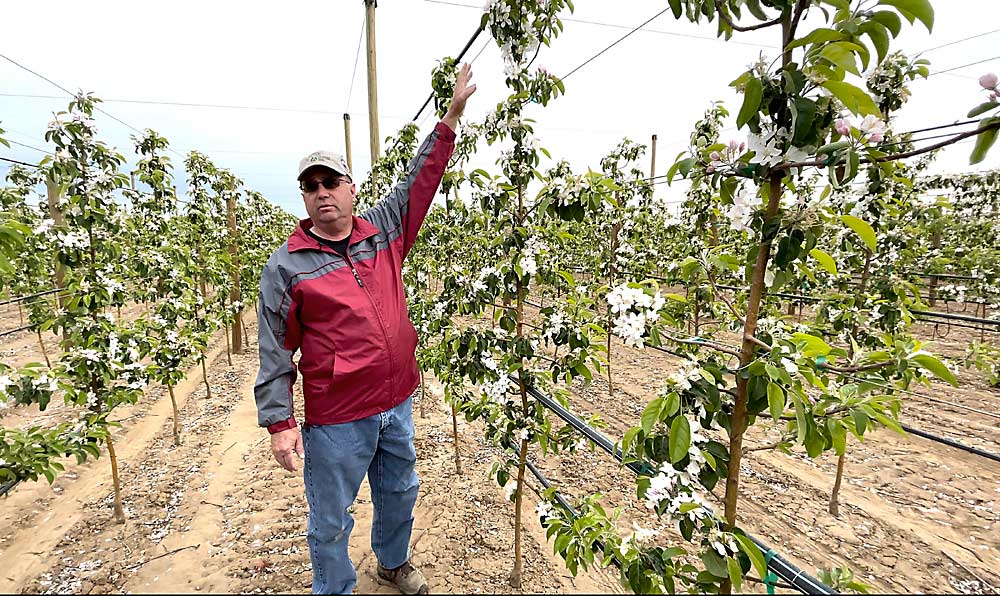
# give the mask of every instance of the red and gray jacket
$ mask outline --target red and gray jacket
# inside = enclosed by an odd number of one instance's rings
[[[259,423],[273,433],[294,427],[292,392],[298,370],[302,377],[306,423],[311,425],[336,424],[360,419],[391,409],[409,397],[420,383],[415,351],[417,336],[407,312],[401,269],[433,199],[454,148],[455,133],[446,125],[439,122],[410,163],[408,176],[377,204],[354,219],[346,259],[306,233],[313,221],[303,219],[288,241],[271,255],[262,273],[258,310],[260,366],[254,389]],[[297,350],[302,351],[297,366],[292,357]]]

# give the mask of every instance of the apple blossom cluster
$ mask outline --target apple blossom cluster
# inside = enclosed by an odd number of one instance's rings
[[[613,332],[623,338],[625,344],[632,347],[643,348],[648,325],[655,324],[659,319],[659,312],[666,303],[658,290],[652,295],[634,284],[624,283],[614,288],[608,293],[606,298],[615,317],[613,321]]]
[[[883,112],[887,114],[899,110],[908,100],[911,95],[909,88],[905,85],[907,78],[913,78],[914,64],[902,53],[897,51],[890,54],[875,68],[867,80],[867,87],[874,95],[873,99]]]
[[[538,270],[537,258],[540,254],[548,252],[548,246],[545,241],[536,236],[533,236],[526,241],[524,248],[521,251],[515,266],[520,269],[521,273],[518,277],[525,278],[530,277],[536,274]]]
[[[861,137],[871,143],[879,143],[883,141],[888,129],[887,124],[875,115],[868,114],[858,125],[857,129],[860,133]],[[845,117],[835,121],[835,129],[840,136],[848,137],[852,137],[852,133],[855,128],[850,119]]]
[[[659,510],[675,519],[686,517],[696,524],[713,516],[709,503],[695,491],[695,482],[689,472],[675,469],[669,462],[664,462],[659,469],[657,474],[649,479],[650,483],[644,494],[646,508]],[[694,463],[694,452],[698,449],[692,445],[691,451],[692,464],[687,468],[697,467],[700,471],[700,465]],[[682,507],[686,508],[688,503],[700,505],[682,513]],[[662,507],[665,502],[667,507]]]
[[[729,221],[732,229],[737,232],[748,231],[755,211],[753,204],[753,200],[748,198],[749,194],[747,188],[742,188],[733,195],[733,204],[726,206],[725,215]]]
[[[775,128],[774,124],[762,124],[760,134],[750,133],[747,144],[749,150],[755,154],[748,163],[759,164],[765,167],[771,167],[786,162],[799,162],[808,159],[810,153],[801,148],[795,147],[784,148],[791,138],[789,131],[783,127]]]
[[[542,42],[557,31],[555,15],[562,7],[563,2],[558,0],[542,0],[528,3],[515,0],[488,0],[484,6],[487,26],[500,49],[504,65],[504,73],[509,78],[518,78],[523,74]]]

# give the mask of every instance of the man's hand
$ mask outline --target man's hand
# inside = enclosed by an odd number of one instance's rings
[[[454,131],[457,131],[459,120],[464,112],[467,100],[476,90],[476,84],[468,85],[472,75],[470,64],[464,63],[458,73],[452,99],[449,108],[442,121],[450,128]]]
[[[293,472],[297,470],[296,459],[300,459],[304,457],[304,449],[299,427],[294,427],[271,435],[271,446],[272,452],[277,462],[285,469]]]

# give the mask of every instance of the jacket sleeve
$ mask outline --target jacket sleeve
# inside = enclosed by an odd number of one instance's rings
[[[410,164],[406,177],[384,198],[360,216],[376,225],[391,237],[396,235],[392,232],[400,227],[403,240],[403,258],[407,255],[414,243],[425,216],[429,209],[454,149],[456,134],[444,122],[439,122],[422,144]]]
[[[259,371],[254,388],[259,424],[273,434],[296,426],[294,415],[292,395],[296,376],[296,367],[292,359],[294,352],[299,348],[301,337],[296,315],[296,308],[279,271],[271,259],[265,267],[261,277],[258,310]]]

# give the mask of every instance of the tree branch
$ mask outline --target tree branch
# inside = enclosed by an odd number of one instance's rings
[[[996,122],[989,125],[973,130],[960,133],[948,139],[929,146],[902,153],[882,156],[871,159],[867,158],[859,161],[861,163],[880,163],[910,158],[930,152],[956,143],[967,138],[973,137],[988,131],[1000,128],[1000,122]],[[807,167],[821,167],[831,165],[825,160],[815,160],[803,162],[783,163],[773,167],[771,171],[786,171],[794,168]]]
[[[662,334],[668,339],[677,343],[691,345],[695,345],[707,347],[739,358],[740,352],[736,349],[707,340],[681,339],[666,333]]]
[[[711,268],[706,262],[706,271],[708,279],[712,287],[714,295],[719,297],[739,321],[740,323],[745,324],[745,319],[738,311],[735,306],[730,300],[720,293],[717,287],[714,274]]]
[[[757,30],[777,25],[782,24],[782,15],[774,19],[751,26],[741,26],[734,23],[729,14],[725,11],[721,0],[716,0],[715,7],[721,20],[727,24],[733,31],[745,32]]]

